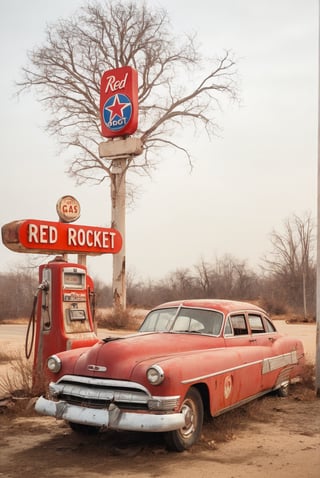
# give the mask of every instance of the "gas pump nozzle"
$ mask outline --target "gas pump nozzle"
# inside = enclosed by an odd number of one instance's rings
[[[49,289],[49,282],[46,280],[45,280],[37,287],[37,291],[36,291],[35,295],[37,295],[39,290],[46,291],[50,290]]]

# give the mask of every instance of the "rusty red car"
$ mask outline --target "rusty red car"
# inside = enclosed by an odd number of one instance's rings
[[[65,351],[49,357],[47,365],[51,379],[47,396],[39,397],[35,406],[36,412],[68,421],[74,431],[124,430],[154,432],[163,432],[168,448],[177,451],[182,451],[191,447],[200,437],[205,414],[214,417],[275,390],[284,397],[287,393],[290,382],[301,375],[304,363],[304,351],[302,342],[298,339],[280,334],[270,318],[262,308],[245,302],[203,299],[168,302],[157,307],[149,312],[137,333],[127,336],[104,338],[91,347]]]

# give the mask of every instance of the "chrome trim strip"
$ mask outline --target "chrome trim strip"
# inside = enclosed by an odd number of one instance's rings
[[[181,381],[182,384],[187,384],[210,378],[228,373],[233,372],[237,370],[249,367],[262,363],[262,368],[261,373],[265,374],[284,367],[288,365],[298,364],[297,351],[293,351],[288,353],[279,355],[278,356],[270,357],[260,360],[243,364],[235,367],[233,367],[209,374],[192,378],[185,380]]]
[[[205,379],[220,375],[227,373],[233,372],[233,371],[248,367],[262,363],[263,363],[263,360],[258,360],[258,361],[247,363],[234,367],[209,374],[201,376],[196,377],[189,379],[181,381],[181,383],[186,384],[196,381]]]
[[[289,365],[293,365],[298,363],[297,352],[298,351],[294,351],[281,355],[273,357],[267,358],[263,361],[262,374],[265,374],[272,371],[285,367]]]

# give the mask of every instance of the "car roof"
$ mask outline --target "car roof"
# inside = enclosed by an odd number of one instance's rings
[[[240,311],[247,310],[254,311],[258,311],[267,314],[264,310],[257,305],[246,302],[230,300],[220,299],[188,299],[184,300],[179,300],[167,302],[160,305],[154,309],[183,306],[188,307],[192,307],[212,309],[220,311],[227,315],[230,312]]]

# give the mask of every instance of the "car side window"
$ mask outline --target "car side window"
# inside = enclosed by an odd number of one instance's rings
[[[248,314],[248,319],[251,331],[254,334],[261,333],[265,333],[265,329],[263,319],[261,315],[257,314],[250,314],[252,313]]]
[[[230,315],[230,319],[233,330],[233,332],[235,336],[242,335],[246,335],[248,334],[248,330],[246,321],[245,316],[244,314],[236,314],[231,316]]]
[[[266,332],[270,333],[275,332],[276,332],[276,329],[272,322],[266,317],[264,317],[265,326]]]
[[[228,317],[226,323],[224,331],[224,335],[227,336],[233,335],[233,331],[230,320],[230,317]]]

